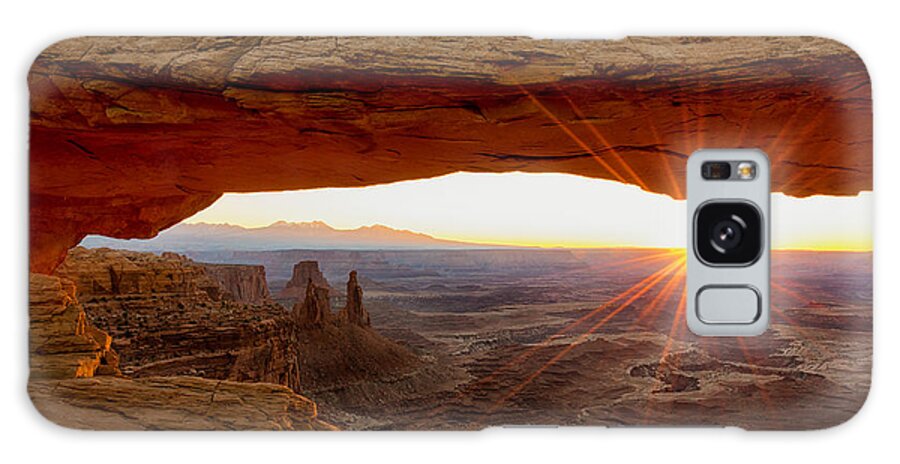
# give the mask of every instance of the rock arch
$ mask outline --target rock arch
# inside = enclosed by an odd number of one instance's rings
[[[52,45],[37,58],[28,77],[31,92],[30,219],[32,272],[49,273],[87,233],[123,238],[148,238],[213,203],[222,193],[361,186],[467,171],[563,172],[636,184],[643,189],[682,198],[684,160],[696,147],[754,146],[767,150],[774,164],[774,189],[797,197],[820,193],[847,195],[871,188],[871,106],[869,78],[857,55],[837,42],[813,38],[630,38],[619,41],[550,41],[519,38],[313,38],[108,37],[71,39]]]

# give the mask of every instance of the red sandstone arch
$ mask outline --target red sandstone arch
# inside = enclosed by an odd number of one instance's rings
[[[684,159],[698,147],[762,147],[773,161],[773,189],[792,195],[849,194],[871,189],[872,151],[870,83],[862,61],[842,44],[815,38],[631,38],[620,41],[538,41],[522,38],[80,38],[53,44],[36,59],[28,78],[31,91],[31,271],[48,273],[88,233],[124,238],[147,238],[212,204],[222,193],[367,185],[467,171],[555,171],[621,181],[681,199]]]

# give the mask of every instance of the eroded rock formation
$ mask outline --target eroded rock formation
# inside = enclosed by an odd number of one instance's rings
[[[332,426],[318,419],[315,403],[297,394],[277,379],[262,379],[271,383],[241,383],[195,377],[154,377],[134,380],[122,377],[118,369],[118,356],[111,348],[112,337],[89,324],[75,293],[75,285],[67,279],[39,274],[30,274],[30,322],[29,341],[31,369],[28,390],[35,407],[48,419],[63,426],[99,430],[158,429],[193,430],[261,429],[332,430]],[[239,372],[251,372],[254,366],[239,366]],[[256,356],[256,360],[270,360],[268,355]]]
[[[113,345],[122,357],[121,368],[126,374],[137,377],[168,375],[196,375],[206,378],[275,383],[297,388],[299,384],[295,331],[290,315],[279,305],[272,302],[249,304],[232,301],[232,294],[207,273],[206,267],[175,253],[156,254],[118,250],[75,248],[57,270],[57,275],[76,282],[78,296],[91,323],[108,331],[114,339]]]
[[[300,261],[294,265],[291,278],[277,297],[280,300],[287,302],[292,302],[296,301],[301,302],[306,298],[308,286],[310,282],[317,287],[331,291],[331,287],[320,270],[317,261]]]
[[[252,265],[212,264],[203,263],[202,265],[210,276],[216,280],[233,300],[240,303],[262,304],[268,301],[270,297],[264,266]]]
[[[333,426],[318,419],[317,404],[283,386],[264,383],[244,383],[212,380],[195,377],[156,377],[134,380],[108,377],[51,381],[31,381],[28,390],[34,405],[49,420],[67,427],[92,430],[335,430]]]
[[[181,255],[173,253],[154,254],[104,248],[94,249],[76,247],[68,252],[66,260],[55,270],[54,275],[71,280],[75,283],[79,295],[92,298],[107,297],[111,298],[127,296],[133,298],[140,296],[156,298],[176,298],[182,301],[212,300],[217,301],[230,298],[222,286],[205,271],[204,267]]]
[[[332,38],[88,37],[56,42],[37,58],[28,77],[31,92],[30,181],[31,270],[48,274],[87,233],[122,238],[148,238],[213,203],[222,193],[336,187],[353,187],[436,176],[462,170],[482,172],[524,171],[572,173],[638,185],[642,189],[682,198],[685,158],[698,147],[760,147],[771,156],[774,189],[791,195],[852,194],[871,188],[871,106],[869,78],[861,60],[843,44],[819,38],[693,38],[633,37],[618,41],[554,41],[519,38]]]
[[[450,381],[444,371],[406,347],[372,330],[356,271],[349,273],[347,303],[337,318],[331,315],[329,289],[318,286],[308,276],[305,297],[289,314],[278,304],[251,305],[211,297],[227,293],[208,289],[204,266],[179,255],[81,249],[74,249],[58,271],[83,284],[82,304],[75,297],[75,284],[66,278],[34,274],[32,278],[32,378],[28,387],[37,408],[53,421],[72,427],[98,429],[327,429],[331,426],[320,420],[314,403],[298,393],[327,401],[329,423],[354,424],[353,411],[364,410],[376,401],[399,401],[412,391],[432,391]],[[115,369],[119,359],[111,348],[120,346],[122,370]],[[113,333],[114,338],[90,326],[91,321]],[[103,372],[117,376],[96,377]]]
[[[369,315],[363,304],[363,291],[357,280],[357,273],[355,270],[350,272],[347,285],[346,304],[339,314],[339,319],[345,322],[363,327],[369,327],[371,324]]]
[[[30,375],[32,379],[64,379],[80,377],[91,377],[95,375],[118,375],[118,355],[111,347],[111,339],[109,335],[88,323],[85,313],[75,294],[75,286],[71,281],[56,277],[38,274],[31,274],[29,284],[29,335]]]
[[[304,300],[295,304],[292,311],[294,319],[300,327],[320,326],[331,320],[331,308],[328,288],[322,287],[315,284],[312,278],[308,278],[305,296]]]

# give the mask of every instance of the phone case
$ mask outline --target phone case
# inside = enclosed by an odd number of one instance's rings
[[[682,426],[735,426],[747,429],[819,429],[843,423],[861,407],[869,389],[872,351],[872,254],[871,250],[872,126],[870,83],[864,64],[850,48],[830,40],[807,37],[631,37],[621,40],[538,40],[516,37],[83,37],[55,43],[41,53],[30,70],[30,397],[41,415],[62,426],[89,429],[475,430],[499,425]],[[772,186],[772,302],[769,329],[755,337],[697,337],[685,326],[685,160],[699,148],[759,148],[770,158]]]

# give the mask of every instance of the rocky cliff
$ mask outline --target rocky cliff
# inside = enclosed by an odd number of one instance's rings
[[[135,380],[110,377],[102,377],[48,381],[31,381],[27,389],[35,406],[47,419],[66,427],[94,430],[336,430],[332,425],[319,420],[316,403],[283,386],[265,383],[244,383],[180,376],[176,377],[157,377]]]
[[[332,316],[328,289],[318,286],[309,278],[304,300],[295,304],[292,315],[297,324],[298,355],[302,361],[299,379],[301,392],[326,404],[323,414],[333,423],[359,427],[357,412],[380,410],[383,414],[387,402],[432,389],[446,380],[446,373],[436,371],[433,365],[413,352],[410,348],[382,335],[371,327],[370,317],[363,304],[363,292],[358,280],[356,271],[351,271],[347,285],[346,305],[337,316]]]
[[[339,314],[339,320],[345,322],[363,327],[369,327],[371,324],[369,315],[363,304],[363,291],[358,282],[356,271],[351,271],[347,285],[346,304]]]
[[[204,267],[181,255],[173,253],[163,253],[159,255],[106,248],[92,249],[77,247],[69,251],[66,258],[53,273],[58,276],[73,281],[78,289],[79,297],[91,299],[100,299],[122,297],[139,298],[145,296],[156,298],[176,298],[182,301],[212,300],[217,301],[230,297],[222,286],[208,274]]]
[[[330,423],[356,424],[358,412],[377,410],[387,397],[396,402],[415,391],[428,390],[447,380],[428,360],[372,329],[356,271],[351,272],[347,284],[347,301],[339,316],[331,313],[329,289],[315,284],[325,282],[315,262],[297,265],[299,279],[307,275],[304,298],[289,312],[276,303],[246,304],[224,296],[230,294],[206,273],[206,268],[180,255],[74,249],[58,271],[68,277],[32,275],[32,377],[28,389],[37,408],[50,419],[71,427],[98,429],[328,429],[332,426],[320,420],[316,404],[305,396],[328,402],[325,416]],[[69,277],[85,287],[83,293]],[[112,336],[93,327],[91,323],[108,331]]]
[[[250,304],[233,301],[234,289],[225,288],[207,272],[206,267],[173,252],[159,255],[118,250],[77,248],[72,250],[57,271],[57,275],[76,281],[79,297],[90,322],[108,331],[113,337],[112,345],[121,356],[121,368],[126,374],[136,377],[167,375],[194,375],[213,379],[279,383],[294,389],[299,385],[294,324],[288,312],[275,303]],[[261,281],[256,281],[251,290],[237,294],[246,296],[262,292]],[[226,271],[245,284],[246,269],[242,267],[239,272]],[[263,275],[260,270],[250,273],[257,280]]]
[[[295,302],[301,302],[306,298],[307,288],[310,282],[317,287],[331,291],[332,289],[319,268],[319,263],[316,261],[300,261],[294,265],[291,277],[281,292],[277,295],[277,299],[285,303],[290,307]]]
[[[233,300],[240,303],[261,304],[266,302],[271,298],[266,278],[265,266],[252,265],[213,264],[202,263],[203,267],[210,276],[215,279]]]
[[[88,323],[83,307],[76,297],[76,288],[72,281],[55,276],[31,273],[29,288],[30,329],[29,334],[30,362],[31,368],[28,391],[34,406],[49,420],[66,427],[99,430],[169,429],[198,430],[256,429],[333,430],[332,426],[318,419],[316,404],[285,386],[268,383],[247,383],[181,376],[136,379],[124,378],[117,368],[118,357],[111,347],[113,340],[109,335]],[[263,349],[245,358],[266,361],[272,358]]]
[[[30,323],[29,332],[30,374],[32,379],[60,379],[118,374],[118,355],[111,347],[111,339],[109,335],[88,323],[84,310],[76,296],[75,286],[70,280],[39,274],[31,274],[29,284],[29,315]]]
[[[308,281],[304,300],[295,304],[292,311],[293,318],[300,327],[319,327],[331,320],[331,308],[328,288],[321,287],[315,284],[311,277]]]

